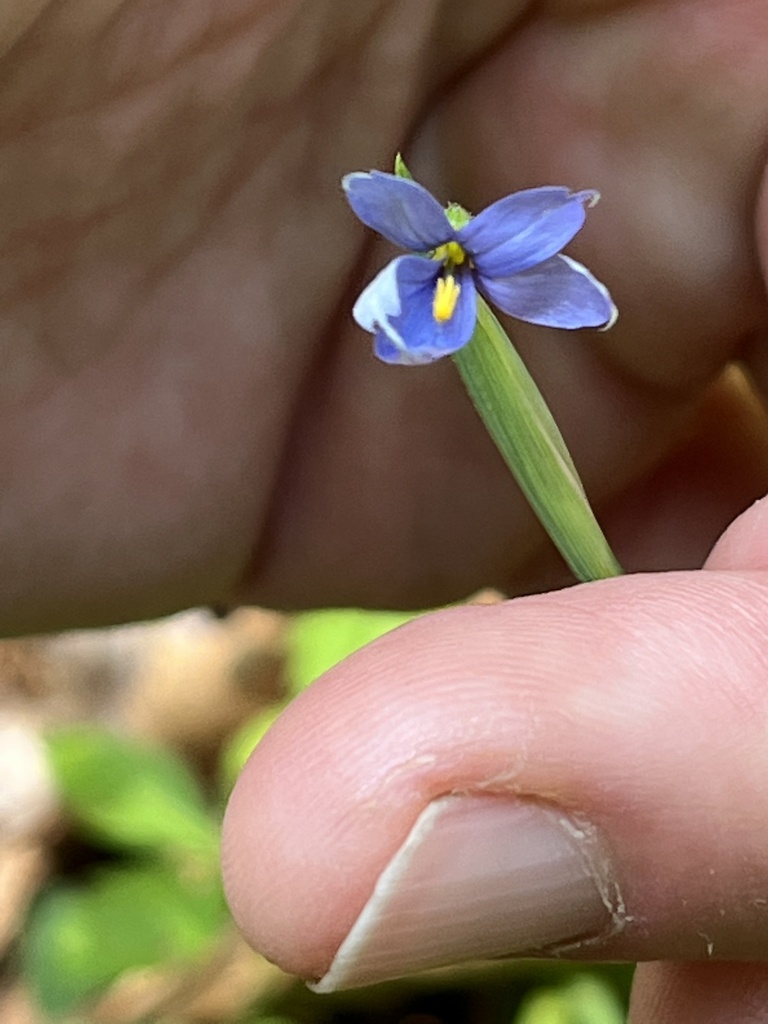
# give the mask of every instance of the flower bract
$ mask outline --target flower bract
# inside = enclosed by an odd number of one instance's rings
[[[530,323],[559,328],[608,327],[615,321],[616,309],[607,290],[584,266],[560,252],[583,226],[587,208],[598,200],[596,191],[572,192],[565,187],[549,186],[520,191],[498,200],[473,218],[459,207],[444,208],[425,188],[413,180],[378,171],[350,173],[342,181],[351,208],[362,222],[410,254],[394,258],[363,291],[352,310],[358,325],[375,336],[375,354],[386,363],[424,364],[456,351],[469,342],[475,328],[478,292],[507,314]]]

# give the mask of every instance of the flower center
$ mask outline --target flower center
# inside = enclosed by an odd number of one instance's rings
[[[448,274],[437,279],[433,301],[433,319],[439,323],[444,323],[450,320],[454,314],[461,290],[461,286],[456,281],[452,274]],[[451,245],[456,243],[447,243]]]
[[[458,242],[451,241],[440,246],[434,251],[433,258],[444,262],[452,267],[461,265],[466,260],[466,254]]]

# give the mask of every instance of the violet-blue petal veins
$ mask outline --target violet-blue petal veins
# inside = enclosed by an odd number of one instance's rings
[[[468,342],[475,328],[477,294],[471,274],[467,271],[456,273],[453,284],[458,287],[458,297],[450,316],[440,320],[435,317],[434,302],[438,280],[443,277],[441,266],[431,261],[417,260],[423,265],[431,265],[434,269],[432,279],[425,279],[423,275],[411,274],[410,263],[415,257],[405,257],[393,262],[398,264],[396,271],[400,309],[397,314],[377,323],[374,346],[376,355],[385,362],[413,365],[427,363],[458,350]]]
[[[498,244],[500,221],[502,225],[501,237],[515,236],[536,224],[540,217],[551,209],[569,201],[572,194],[568,188],[559,186],[544,186],[515,192],[496,201],[473,217],[467,225],[458,231],[456,239],[463,243],[470,235],[474,242],[473,249],[479,253]]]
[[[490,301],[509,315],[533,324],[568,329],[602,326],[610,327],[616,318],[616,309],[606,288],[584,266],[568,257],[561,254],[552,257],[536,266],[507,278],[483,278],[478,281],[479,287]]]
[[[479,273],[484,276],[505,277],[527,269],[558,253],[570,241],[583,225],[586,217],[585,203],[596,199],[597,193],[570,193],[567,189],[558,187],[545,187],[515,193],[489,206],[457,233],[457,239],[472,256]]]
[[[427,252],[450,240],[454,233],[440,204],[425,188],[414,181],[383,172],[373,171],[369,173],[358,172],[347,175],[342,182],[347,198],[355,213],[362,222],[401,248],[415,252]]]

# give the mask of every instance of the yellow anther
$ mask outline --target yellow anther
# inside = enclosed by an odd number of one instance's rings
[[[451,241],[438,247],[434,252],[433,258],[450,264],[454,266],[459,266],[465,261],[466,255],[461,246],[455,241]]]
[[[436,285],[433,302],[433,317],[436,322],[441,323],[449,321],[454,314],[461,290],[460,286],[452,275],[438,278]]]

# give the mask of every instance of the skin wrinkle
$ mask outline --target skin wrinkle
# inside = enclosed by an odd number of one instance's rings
[[[252,30],[259,20],[268,17],[274,33],[276,27],[288,25],[291,12],[298,6],[293,0],[277,5],[265,0],[238,0],[234,3],[218,3],[213,5],[206,0],[191,5],[187,0],[176,0],[178,30],[176,39],[172,29],[165,29],[164,23],[158,36],[156,17],[157,0],[144,0],[143,3],[122,4],[101,32],[103,56],[100,67],[115,79],[114,88],[149,86],[161,80],[162,76],[199,57],[207,58],[227,49]],[[186,26],[192,6],[204,14],[193,29]],[[268,35],[262,28],[259,34],[265,42]],[[166,12],[172,6],[165,0]],[[259,49],[257,45],[253,55],[257,56]]]
[[[0,24],[0,60],[4,60],[12,51],[15,46],[34,30],[36,22],[44,15],[45,11],[51,4],[51,0],[6,0],[3,6],[2,16],[3,20]]]
[[[704,577],[698,586],[692,587],[680,594],[679,614],[674,614],[674,607],[668,620],[658,621],[652,601],[645,606],[641,599],[632,601],[631,608],[618,605],[615,610],[617,622],[626,623],[622,630],[627,648],[640,653],[650,672],[661,652],[669,648],[671,641],[685,651],[690,675],[687,690],[693,707],[707,700],[706,690],[698,682],[712,675],[714,645],[709,645],[705,656],[700,649],[698,632],[693,623],[691,613],[699,604],[706,615],[708,581]],[[754,677],[763,674],[768,678],[768,651],[760,641],[763,618],[760,613],[760,606],[753,606],[745,602],[733,601],[729,608],[729,617],[727,621],[708,616],[710,636],[725,653],[719,675],[719,688],[736,710],[765,715],[765,707],[761,694],[755,692],[751,682],[752,676],[744,676],[743,667],[736,675],[731,670],[729,648],[734,631],[748,639],[748,647],[744,649],[744,661],[751,660],[755,663]]]
[[[181,240],[175,240],[173,248],[145,272],[140,292],[127,299],[111,318],[113,323],[121,322],[130,301],[146,303],[146,290],[151,280],[152,286],[182,263],[186,254],[202,243],[211,225],[236,192],[238,186],[247,181],[254,160],[235,153],[231,160],[232,168],[230,175],[224,174],[219,166],[214,164],[198,190],[202,195],[209,188],[215,185],[216,192],[207,203],[207,210],[195,222],[195,231]],[[86,222],[76,224],[75,246],[79,244],[77,240],[84,231],[90,232],[101,222],[108,222],[110,216],[118,215],[124,211],[130,216],[131,204],[151,198],[158,185],[150,180],[143,185],[143,192],[134,192],[121,198],[119,205],[110,210],[103,208]],[[328,60],[320,63],[290,104],[298,109],[308,94],[322,95],[323,80],[333,68],[334,58],[329,56]],[[64,247],[57,264],[53,266],[39,283],[43,287],[54,278],[61,268],[69,266],[73,263],[71,247]],[[269,151],[260,140],[256,139],[249,146],[263,162]],[[253,122],[257,110],[262,118],[266,110],[260,102],[256,106],[252,105],[248,117]],[[61,224],[51,225],[51,240],[61,238]],[[165,170],[160,168],[158,173],[165,190],[169,183]],[[149,138],[145,147],[150,156],[155,148],[155,139]],[[18,286],[25,291],[25,298],[29,299],[29,282],[22,281]],[[306,162],[311,162],[312,141],[306,144]],[[131,96],[118,98],[121,103],[135,102],[135,89]],[[349,45],[352,51],[357,47],[358,39],[352,36]],[[189,160],[179,164],[179,173],[185,173]],[[274,133],[274,145],[280,145],[280,135]],[[12,251],[7,254],[11,262],[15,262],[16,256]],[[254,82],[258,81],[258,68],[252,72]],[[104,113],[114,118],[117,112],[113,109]],[[218,134],[223,134],[228,129],[224,126],[218,129]],[[362,31],[367,32],[371,25],[365,24]],[[113,231],[116,236],[122,239],[124,234]],[[145,93],[147,88],[145,82],[140,88]],[[113,106],[116,100],[112,99],[108,105]],[[284,125],[286,110],[282,110]],[[301,175],[300,168],[296,173],[298,179]],[[245,139],[243,149],[249,144]]]
[[[335,68],[335,59],[320,63],[302,88],[288,104],[272,110],[273,104],[264,105],[261,101],[247,110],[246,119],[251,129],[261,126],[261,134],[269,138],[269,131],[265,126],[278,117],[283,126],[293,122],[295,131],[302,118],[308,126],[306,142],[302,143],[303,156],[292,162],[291,181],[282,180],[283,187],[289,184],[296,194],[312,193],[312,186],[317,186],[314,164],[320,141],[311,130],[312,123],[322,123],[323,119],[312,116],[305,111],[301,116],[301,106],[316,97],[321,101]],[[191,237],[185,248],[189,249],[204,238],[206,232],[225,207],[247,185],[256,154],[263,164],[270,160],[281,159],[280,146],[285,144],[275,132],[273,141],[265,146],[258,135],[243,145],[239,159],[233,161],[231,175],[223,176],[208,204],[205,224],[201,223],[198,237]],[[280,220],[276,216],[272,225],[266,217],[260,223],[261,244],[268,250],[278,244],[282,226]],[[358,41],[353,38],[349,44],[350,56],[358,49]],[[176,263],[182,257],[176,255]]]
[[[171,251],[161,262],[159,268],[151,267],[145,276],[157,278],[157,268],[162,273],[175,268],[176,264],[183,260],[184,251],[192,248],[204,238],[208,225],[219,213],[239,184],[247,180],[253,159],[240,159],[236,153],[232,160],[232,170],[228,179],[219,166],[214,165],[198,190],[202,193],[214,184],[219,198],[214,197],[207,203],[207,214],[201,218],[196,233],[189,235],[179,251]],[[324,79],[333,68],[335,57],[329,57],[327,62],[320,62],[290,104],[297,110],[309,95],[321,95]],[[130,203],[145,200],[156,188],[161,178],[166,189],[169,183],[165,170],[160,169],[158,183],[147,181],[144,186],[144,191],[123,196],[119,206],[111,212],[117,213],[124,207],[130,211]],[[260,101],[250,104],[248,118],[253,124],[264,118],[267,109]],[[255,139],[251,145],[263,160],[268,153],[261,140]],[[71,263],[71,253],[65,249],[60,262],[61,267]],[[145,148],[150,155],[155,147],[155,139],[150,137]],[[311,162],[312,142],[308,142],[306,150],[307,167]],[[351,52],[357,48],[358,40],[353,37],[348,44]],[[108,215],[108,210],[101,208],[98,216],[105,219]],[[179,173],[185,172],[189,160],[179,167]],[[92,229],[96,222],[92,220],[82,228]],[[254,81],[258,80],[258,67],[252,74]],[[296,178],[301,180],[301,169],[296,169]],[[281,114],[284,124],[286,111],[282,109]],[[279,136],[275,133],[274,144],[278,144]],[[227,131],[225,127],[219,129],[219,135]],[[370,27],[367,23],[362,31],[367,32]],[[60,234],[60,226],[56,225],[56,234]],[[110,116],[114,118],[116,111],[110,111]],[[124,96],[120,102],[127,102]]]
[[[120,145],[133,165],[137,161],[135,131],[124,142],[122,136],[126,120],[133,120],[144,132],[143,148],[147,156],[156,156],[158,142],[163,140],[166,124],[171,124],[178,115],[179,103],[189,107],[190,112],[203,112],[204,106],[198,99],[190,106],[191,95],[185,82],[194,82],[194,68],[177,68],[176,78],[183,77],[178,85],[166,79],[163,84],[166,97],[161,101],[152,96],[152,107],[164,110],[164,122],[146,121],[145,112],[139,108],[139,116],[127,117],[126,105],[142,104],[155,83],[146,83],[132,87],[129,91],[101,100],[98,108],[105,127],[103,138],[111,150]],[[176,175],[170,179],[164,166],[157,169],[157,180],[145,179],[144,188],[155,189],[161,182],[166,187],[177,185],[175,177],[189,172],[189,161],[181,162],[175,154],[171,154],[171,166],[176,165]],[[228,126],[225,121],[215,126],[213,133],[206,126],[208,149],[212,142],[226,135]],[[239,90],[233,90],[229,106],[233,124],[238,106],[242,107],[244,103]],[[44,129],[55,130],[60,122],[52,119],[35,126],[35,133],[42,133],[41,146],[45,144]],[[146,198],[146,192],[136,192],[132,181],[133,192],[123,196],[121,202],[125,203]],[[123,122],[119,131],[108,131],[110,120]],[[71,130],[68,114],[63,123],[65,134],[70,134]],[[79,117],[93,114],[95,108],[76,112]],[[93,184],[89,175],[87,192],[93,196]],[[214,167],[214,173],[209,176],[212,184],[217,181],[215,172],[219,169]],[[104,179],[112,184],[111,172]],[[254,82],[258,79],[257,72],[252,71]],[[216,122],[222,122],[220,110]],[[188,134],[184,140],[187,145]]]
[[[196,58],[208,59],[223,48],[237,43],[249,27],[254,30],[253,58],[272,41],[275,30],[289,22],[289,16],[297,6],[296,0],[277,5],[268,2],[231,4],[196,3],[208,15],[194,28],[185,29],[186,38],[169,47],[164,54],[158,48],[158,41],[168,38],[167,21],[158,24],[156,4],[119,0],[108,14],[104,3],[100,3],[98,20],[93,20],[90,45],[96,52],[84,66],[74,64],[76,75],[66,81],[69,89],[83,76],[87,97],[91,94],[95,76],[100,94],[97,106],[88,100],[73,105],[67,102],[68,93],[57,90],[56,97],[61,114],[86,115],[126,93],[161,84],[169,73],[181,71],[188,75]],[[21,82],[30,81],[26,95],[39,101],[39,109],[22,107],[18,116],[25,124],[35,110],[37,124],[46,124],[51,94],[40,89],[38,65],[29,67],[31,60],[62,35],[69,37],[75,46],[88,45],[83,24],[71,14],[73,3],[64,1],[58,5],[62,17],[54,15],[39,23],[35,31],[15,44],[23,52],[8,54],[0,78],[4,105],[12,85],[14,66],[21,74]],[[180,14],[179,23],[190,19],[190,4],[177,0],[175,5]],[[221,6],[242,7],[242,12],[229,17],[224,16]],[[163,0],[163,18],[167,19],[172,0]],[[210,89],[217,87],[214,79],[204,83]],[[72,67],[71,55],[66,53],[67,64]],[[153,60],[152,47],[158,52]],[[48,73],[55,73],[55,64]]]
[[[50,262],[51,242],[57,243],[60,251],[57,261],[50,267],[42,278],[36,270],[37,281],[22,278],[16,285],[16,290],[22,292],[21,300],[27,303],[32,296],[30,286],[34,283],[36,288],[50,286],[65,268],[77,267],[81,260],[73,259],[73,247],[75,252],[83,247],[82,239],[86,237],[86,252],[100,244],[101,238],[93,238],[94,229],[102,227],[102,235],[109,231],[115,238],[119,237],[116,227],[131,216],[131,205],[141,201],[141,192],[137,192],[134,184],[133,193],[121,197],[116,204],[91,213],[84,221],[81,217],[72,223],[70,230],[70,241],[66,243],[62,234],[63,222],[58,218],[38,227],[38,248]],[[6,265],[10,260],[11,266],[18,255],[14,250],[6,248]],[[19,244],[28,247],[31,239],[27,231],[19,240]],[[115,316],[116,323],[123,320],[123,311],[118,310]],[[210,180],[216,180],[216,168],[214,168]],[[72,287],[65,281],[59,288]],[[11,298],[6,294],[6,305]],[[169,259],[172,267],[173,261],[172,255]],[[155,184],[150,184],[150,189],[155,188]],[[41,232],[47,232],[47,238]]]
[[[139,98],[149,94],[150,87],[155,86],[155,81],[132,84],[129,94],[121,94],[101,100],[99,105],[104,123],[117,119],[125,121],[125,113],[114,104],[136,103]],[[148,192],[155,190],[161,182],[166,188],[176,184],[175,178],[170,178],[164,168],[160,167],[157,172],[157,180],[148,179],[143,187],[148,191],[133,192],[121,197],[120,204],[146,200]],[[312,75],[305,81],[293,101],[297,107],[313,89],[319,84],[327,69],[332,66],[332,57],[327,62],[318,64]],[[156,152],[158,140],[162,139],[165,129],[164,124],[154,126],[150,124],[151,133],[145,138],[144,149],[147,155],[151,156]],[[256,98],[250,101],[240,95],[241,89],[232,94],[237,103],[233,108],[233,114],[238,106],[242,108],[250,107],[249,120],[258,120],[256,112],[260,110],[261,102]],[[221,190],[219,166],[214,166],[206,181],[202,182],[201,191],[205,191],[215,182]],[[184,80],[194,81],[194,70],[187,67],[175,68]],[[254,92],[258,86],[261,72],[257,63],[250,71]],[[121,143],[133,161],[137,160],[135,153],[136,147],[135,138],[131,138],[129,150],[128,143]],[[188,173],[189,159],[182,164],[174,154],[173,158],[177,166],[177,174]],[[36,125],[36,133],[46,128],[56,127],[57,121],[50,119]],[[217,127],[215,135],[211,137],[211,141],[227,133],[226,121],[223,126]],[[177,95],[176,105],[184,99],[185,89],[180,89],[174,86],[170,98],[174,91]],[[177,111],[171,107],[164,116],[168,123],[177,116]],[[108,141],[111,147],[119,141],[119,133],[113,133]],[[87,192],[92,201],[94,191],[90,174]],[[156,107],[169,107],[168,101],[159,104],[155,98],[153,102]],[[94,113],[92,109],[77,111],[78,116]],[[166,78],[163,85],[167,93],[171,86]],[[69,122],[65,121],[66,134],[70,134]],[[99,215],[104,216],[107,211],[101,207]],[[88,223],[84,228],[91,228],[94,224]],[[142,122],[145,118],[141,117],[135,120]],[[353,48],[355,44],[354,38],[350,44]],[[262,118],[265,110],[261,108]],[[221,120],[220,114],[216,121]],[[112,181],[111,175],[107,180]]]

